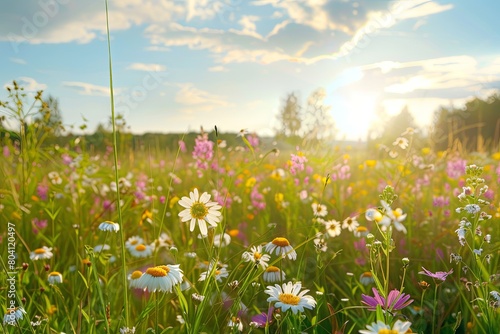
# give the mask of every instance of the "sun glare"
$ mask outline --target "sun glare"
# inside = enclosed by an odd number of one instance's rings
[[[378,98],[376,94],[361,92],[354,92],[347,96],[346,115],[349,127],[349,129],[345,129],[346,134],[348,139],[356,140],[361,139],[363,140],[367,138],[368,131],[371,125],[376,118],[377,102]]]

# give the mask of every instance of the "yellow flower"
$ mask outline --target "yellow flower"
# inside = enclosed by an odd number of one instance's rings
[[[176,196],[174,196],[169,202],[169,208],[173,208],[176,203],[180,200],[180,198]]]
[[[425,147],[421,149],[421,151],[423,155],[427,155],[431,153],[431,149],[429,147]]]
[[[375,160],[366,160],[365,163],[366,166],[370,168],[372,168],[376,166],[377,165],[377,161]]]
[[[253,177],[251,177],[246,181],[245,186],[248,188],[252,188],[256,183],[256,179]]]

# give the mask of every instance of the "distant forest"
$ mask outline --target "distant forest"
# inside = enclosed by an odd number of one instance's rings
[[[495,93],[485,99],[475,98],[466,103],[462,108],[442,107],[435,112],[433,122],[429,129],[418,129],[411,113],[406,106],[398,115],[390,116],[380,114],[379,121],[367,135],[366,141],[350,143],[359,146],[372,148],[379,144],[390,145],[409,127],[416,129],[416,145],[439,151],[451,149],[471,152],[500,151],[500,93]],[[95,151],[103,151],[112,145],[111,123],[106,125],[100,124],[92,134],[77,134],[89,131],[84,124],[76,131],[65,129],[57,98],[51,96],[43,97],[43,92],[39,92],[33,97],[25,93],[23,88],[14,83],[7,87],[8,101],[0,101],[0,143],[20,141],[22,132],[32,140],[48,145],[70,146],[75,140],[83,141],[88,149]],[[277,116],[279,123],[273,138],[260,138],[260,142],[267,146],[292,148],[296,146],[321,148],[342,143],[341,138],[336,138],[335,121],[329,112],[331,107],[323,104],[325,94],[322,89],[318,89],[309,96],[306,106],[300,106],[294,93],[289,94],[283,101],[282,106]],[[120,150],[143,150],[148,149],[176,151],[180,139],[189,147],[193,147],[197,136],[201,131],[182,134],[147,133],[138,135],[130,133],[125,119],[118,114],[115,122]],[[210,139],[222,141],[229,146],[243,145],[237,133],[216,133],[215,128],[205,129]],[[12,124],[16,124],[17,129],[12,129]],[[256,134],[245,134],[250,137]]]

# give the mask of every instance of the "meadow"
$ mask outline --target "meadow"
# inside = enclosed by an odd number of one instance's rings
[[[180,136],[176,151],[154,146],[130,150],[126,141],[101,151],[90,149],[81,136],[65,146],[42,144],[50,126],[43,118],[29,124],[21,116],[19,138],[3,138],[0,168],[1,265],[3,333],[410,333],[500,333],[499,218],[500,152],[468,153],[456,148],[438,152],[414,139],[415,129],[407,129],[388,146],[381,145],[375,150],[364,147],[332,146],[278,150],[274,144],[264,145],[255,134],[240,132],[236,145],[228,145],[217,131],[201,132],[191,146]]]

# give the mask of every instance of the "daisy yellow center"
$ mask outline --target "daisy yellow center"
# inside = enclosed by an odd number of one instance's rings
[[[348,218],[346,221],[347,224],[350,225],[354,222],[353,221],[351,218]]]
[[[159,267],[151,267],[153,268],[148,268],[146,271],[146,273],[154,277],[163,277],[167,276],[167,272],[163,269]]]
[[[262,254],[257,252],[254,253],[254,258],[255,260],[259,260],[262,256]]]
[[[162,268],[160,269],[166,270],[164,271],[168,274],[170,272],[170,268],[169,267],[165,265],[160,265],[162,266],[157,266],[157,268]]]
[[[136,245],[138,242],[138,240],[133,240],[129,243],[132,245]]]
[[[62,275],[58,272],[54,271],[55,272],[52,272],[48,275],[51,276],[58,276]]]
[[[361,275],[364,277],[372,277],[372,273],[370,272],[365,272]]]
[[[389,329],[380,329],[378,332],[378,334],[398,334],[399,332],[400,331]]]
[[[198,219],[204,219],[208,213],[208,209],[205,205],[204,203],[199,202],[195,202],[191,207],[190,212],[192,217]]]
[[[367,232],[367,228],[363,226],[359,226],[357,229],[358,232]]]
[[[283,293],[279,295],[279,300],[284,303],[290,305],[298,305],[300,301],[300,297],[297,296],[292,294],[287,293]]]
[[[146,246],[142,244],[140,244],[136,246],[135,249],[135,250],[140,251],[141,251],[141,252],[146,250]]]
[[[216,270],[215,273],[215,275],[218,275],[222,272],[220,270]]]
[[[279,268],[278,268],[274,266],[269,266],[266,270],[266,272],[279,272]]]
[[[41,248],[39,248],[34,251],[36,254],[42,254],[46,253],[45,249]]]
[[[135,279],[133,280],[140,278],[142,276],[142,272],[140,271],[134,271],[131,275],[131,279]]]
[[[271,242],[275,245],[281,247],[285,247],[290,246],[290,244],[289,242],[286,238],[280,237],[276,238]]]
[[[402,211],[397,209],[392,211],[394,212],[393,213],[396,218],[398,218],[402,215]]]

